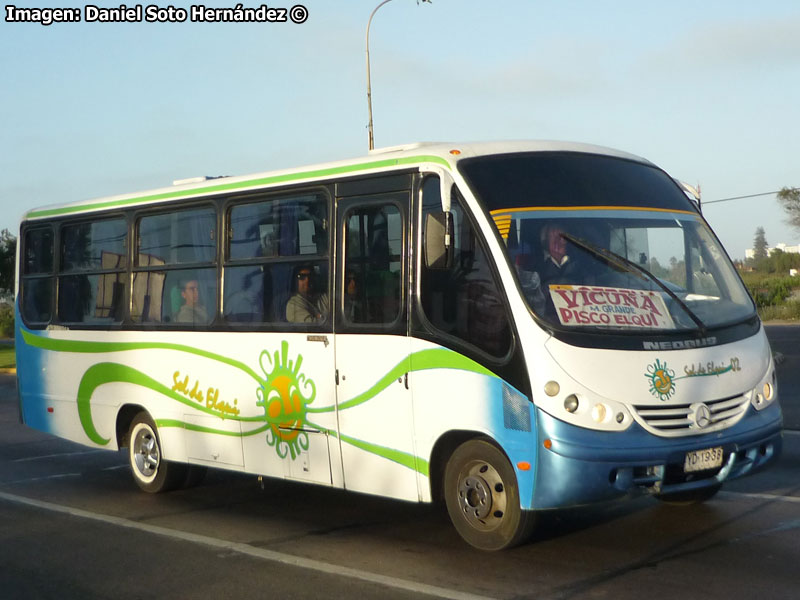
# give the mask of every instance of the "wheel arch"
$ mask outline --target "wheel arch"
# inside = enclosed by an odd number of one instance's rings
[[[452,430],[444,433],[438,438],[433,447],[429,464],[429,479],[432,502],[440,503],[443,499],[443,491],[445,468],[450,457],[458,447],[469,440],[478,439],[483,440],[497,447],[508,459],[508,455],[496,440],[485,432],[473,430]]]
[[[124,404],[118,411],[116,421],[116,436],[118,447],[123,448],[128,447],[130,440],[130,431],[132,423],[137,414],[144,412],[152,417],[146,408],[138,404]]]

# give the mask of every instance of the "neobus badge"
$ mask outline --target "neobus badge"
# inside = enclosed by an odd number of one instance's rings
[[[661,341],[657,342],[653,341],[643,341],[643,348],[646,350],[663,350],[684,349],[699,348],[716,345],[717,343],[717,339],[714,335],[709,337],[677,341]]]

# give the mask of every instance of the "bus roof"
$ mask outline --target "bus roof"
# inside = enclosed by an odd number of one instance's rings
[[[514,141],[508,142],[446,143],[438,142],[425,142],[375,149],[366,156],[344,160],[276,171],[271,171],[241,176],[202,178],[194,178],[177,182],[173,186],[138,192],[32,209],[23,215],[23,221],[70,215],[94,211],[150,204],[170,200],[178,200],[191,197],[214,196],[226,193],[265,189],[290,183],[323,181],[333,177],[352,176],[361,176],[377,170],[400,170],[427,164],[437,164],[452,170],[459,160],[480,156],[526,152],[576,152],[612,156],[651,164],[643,158],[606,147],[568,142],[548,141]]]

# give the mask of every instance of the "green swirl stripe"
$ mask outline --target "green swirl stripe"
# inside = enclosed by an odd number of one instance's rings
[[[64,340],[38,335],[23,329],[22,333],[25,344],[41,349],[62,352],[89,353],[107,353],[127,351],[156,349],[169,350],[187,353],[211,359],[228,365],[243,371],[261,385],[265,381],[256,372],[244,363],[221,355],[185,345],[169,343],[147,342],[99,342]]]
[[[234,437],[249,437],[267,431],[270,427],[269,423],[263,426],[252,430],[239,432],[219,429],[202,426],[174,419],[157,419],[155,422],[157,426],[161,428],[168,427],[180,428],[195,432]]]
[[[99,434],[93,422],[91,411],[91,399],[96,389],[104,384],[113,383],[127,383],[144,387],[172,399],[193,409],[219,418],[242,422],[263,421],[263,417],[240,417],[233,415],[224,414],[220,411],[204,406],[175,391],[149,376],[134,368],[117,363],[96,363],[84,373],[78,389],[77,400],[79,419],[83,428],[90,440],[100,445],[107,445],[110,440]]]
[[[122,199],[88,202],[83,204],[53,208],[32,210],[25,217],[30,218],[37,218],[77,213],[101,209],[116,208],[142,203],[242,190],[252,188],[291,182],[349,174],[367,170],[382,169],[406,165],[411,166],[426,162],[442,165],[450,170],[450,164],[443,158],[431,155],[413,156],[379,160],[340,166],[303,171],[233,182],[213,183],[205,187],[175,190],[152,194],[145,194]]]
[[[338,410],[345,410],[359,405],[372,399],[388,387],[407,372],[411,372],[435,369],[453,369],[471,372],[496,378],[495,374],[476,362],[462,355],[443,348],[435,348],[416,352],[403,359],[385,375],[378,380],[373,386],[357,396],[338,405]],[[308,407],[308,413],[324,413],[334,411],[336,406],[329,406],[316,408]]]
[[[412,454],[368,442],[344,435],[339,435],[336,431],[319,426],[307,421],[308,426],[339,439],[343,442],[370,453],[386,459],[418,472],[425,476],[429,476],[429,462]],[[195,432],[234,437],[247,437],[265,432],[269,429],[269,425],[244,432],[237,432],[212,428],[189,423],[173,419],[158,419],[155,424],[160,428],[170,427],[181,428]]]
[[[111,441],[98,432],[92,419],[91,400],[97,388],[108,383],[127,383],[146,388],[191,408],[209,415],[238,422],[264,422],[265,416],[243,417],[223,413],[194,401],[133,367],[113,362],[102,362],[91,366],[84,374],[79,385],[77,400],[79,420],[88,438],[97,445],[106,445]],[[24,342],[33,347],[57,352],[106,353],[152,349],[175,350],[211,359],[238,369],[249,375],[262,387],[267,382],[244,363],[218,354],[179,344],[144,342],[97,342],[62,340],[37,335],[22,329]],[[406,372],[440,369],[456,369],[496,378],[495,374],[469,358],[443,348],[436,348],[416,352],[401,360],[372,386],[362,393],[338,405],[340,411],[358,406],[374,398]],[[306,419],[306,424],[335,437],[348,444],[429,476],[429,462],[412,454],[355,438],[315,425]],[[155,422],[160,427],[176,427],[196,432],[237,437],[247,437],[267,431],[271,425],[267,423],[248,431],[236,432],[198,425],[175,419],[160,419]],[[328,413],[336,410],[336,405],[316,408],[309,407],[307,413]]]
[[[429,475],[429,464],[427,460],[409,453],[371,443],[338,433],[334,430],[321,427],[308,421],[306,422],[309,426],[324,432],[348,444],[399,464],[427,476]]]
[[[408,453],[381,446],[343,435],[339,435],[341,441],[368,452],[379,456],[418,472],[425,476],[429,476],[429,465],[428,461]]]

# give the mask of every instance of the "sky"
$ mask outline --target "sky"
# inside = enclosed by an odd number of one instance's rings
[[[774,194],[718,203],[714,200],[765,193],[800,185],[800,3],[795,0],[673,0],[669,3],[641,0],[483,0],[392,0],[376,12],[369,34],[376,147],[420,141],[465,142],[487,140],[552,139],[605,145],[647,158],[677,178],[701,187],[705,216],[733,258],[743,258],[761,225],[770,244],[800,245],[800,231],[790,229]],[[368,149],[365,52],[366,22],[379,0],[301,0],[308,13],[304,23],[139,22],[26,23],[0,21],[0,226],[16,232],[21,215],[31,208],[169,186],[173,180],[203,175],[242,175],[365,155]],[[19,8],[73,7],[83,12],[89,2],[17,2]],[[232,0],[207,0],[206,8],[233,8]],[[292,9],[294,0],[278,0],[269,7]],[[94,6],[119,7],[120,3],[95,1]]]

